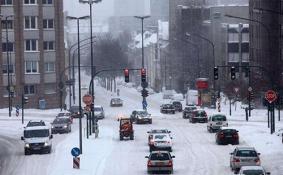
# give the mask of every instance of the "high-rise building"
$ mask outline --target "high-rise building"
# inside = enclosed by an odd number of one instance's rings
[[[24,106],[34,108],[54,108],[60,106],[60,90],[58,86],[59,82],[64,79],[62,71],[65,67],[65,58],[63,8],[63,0],[1,0],[1,15],[4,15],[1,19],[1,40],[2,44],[0,58],[1,71],[0,72],[0,108],[8,107],[8,84],[10,84],[11,98],[12,106],[16,106],[21,104],[21,98],[23,94],[29,98],[29,103]],[[9,69],[9,78],[8,76]]]
[[[282,15],[283,11],[283,0],[249,0],[249,7],[250,19],[253,21],[250,21],[250,55],[251,63],[260,66],[264,69],[254,69],[252,70],[254,81],[253,79],[253,84],[257,87],[270,88],[282,91],[283,83],[282,79],[283,61],[282,57],[283,53],[283,19]]]

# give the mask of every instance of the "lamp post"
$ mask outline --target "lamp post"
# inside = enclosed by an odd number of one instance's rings
[[[67,19],[72,20],[76,20],[77,22],[77,32],[78,48],[78,75],[79,91],[79,110],[80,114],[79,123],[79,140],[80,152],[82,155],[82,114],[81,97],[81,83],[80,66],[80,35],[79,24],[80,20],[87,19],[89,18],[89,16],[75,17],[71,16],[67,16]]]
[[[144,19],[151,17],[149,16],[133,16],[136,18],[141,20],[142,28],[142,33],[141,31],[142,39],[142,70],[144,70],[144,43],[143,39],[144,41],[143,37],[144,39],[143,32],[144,34],[143,27],[143,23]],[[141,103],[145,104],[146,102],[146,97],[143,96],[143,102]],[[146,86],[142,84],[142,88],[143,88],[142,92],[145,91]],[[143,105],[143,107],[146,111],[146,106]]]
[[[98,3],[102,1],[102,0],[81,0],[78,2],[83,3],[88,3],[90,8],[90,32],[91,48],[91,75],[93,76],[95,72],[94,66],[93,53],[93,39],[92,34],[93,36],[92,17],[92,7],[93,3]],[[94,84],[92,81],[91,93],[92,97],[92,102],[94,106]],[[92,107],[91,109],[91,114],[92,124],[94,125],[95,122],[94,117],[94,111]],[[90,80],[93,81],[93,79]],[[90,133],[91,135],[91,130]]]
[[[2,15],[0,15],[0,18],[5,18],[5,22],[6,38],[6,57],[7,61],[6,59],[7,65],[7,80],[8,84],[7,88],[8,92],[8,96],[9,112],[9,117],[11,117],[12,104],[11,99],[11,87],[10,70],[10,63],[9,50],[9,46],[8,29],[8,18],[15,16],[13,15],[5,16],[5,17]]]

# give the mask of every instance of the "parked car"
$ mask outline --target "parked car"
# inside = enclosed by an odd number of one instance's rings
[[[27,123],[26,127],[30,127],[41,126],[46,126],[45,122],[42,120],[31,120]]]
[[[189,117],[189,121],[192,123],[197,123],[195,122],[203,123],[207,123],[208,120],[206,111],[202,109],[197,109],[193,111],[192,111],[190,116]]]
[[[57,118],[70,118],[68,119],[72,122],[70,123],[73,123],[73,118],[71,114],[72,113],[66,112],[68,113],[58,113],[56,117]]]
[[[80,107],[78,106],[71,106],[71,109],[70,107],[69,111],[71,114],[72,118],[79,118],[80,116]]]
[[[228,126],[227,118],[226,115],[222,114],[215,114],[213,115],[208,118],[207,128],[208,132],[212,132],[217,131],[220,129],[224,126]]]
[[[216,140],[216,143],[219,144],[227,144],[238,145],[239,143],[239,138],[238,131],[236,129],[232,129],[223,127],[223,128],[218,131],[215,136]]]
[[[164,104],[160,106],[160,113],[166,113],[167,114],[168,113],[175,114],[175,109],[173,105],[171,104]]]
[[[94,107],[94,114],[97,119],[101,119],[105,118],[105,115],[104,110],[102,106],[97,105],[95,106]]]
[[[119,106],[123,106],[123,100],[119,98],[112,98],[110,102],[110,106],[112,107]]]
[[[51,128],[52,134],[61,133],[67,133],[71,132],[71,123],[69,119],[70,118],[55,118],[51,125]]]
[[[149,145],[153,144],[153,140],[151,139],[153,139],[153,135],[156,134],[165,133],[169,134],[172,132],[167,129],[153,129],[147,132],[148,134],[148,145]]]
[[[268,172],[261,166],[242,166],[240,170],[239,171],[239,175],[270,175],[270,172]]]
[[[149,174],[157,172],[159,173],[162,172],[169,172],[171,175],[173,172],[173,158],[175,158],[175,156],[173,156],[167,151],[152,151],[149,156],[146,156],[144,157],[148,159],[147,164],[147,171]]]
[[[132,122],[134,122],[138,124],[143,123],[147,123],[152,124],[152,120],[151,113],[150,115],[147,111],[143,110],[134,110],[131,115],[130,117],[131,117]]]
[[[260,166],[261,163],[259,155],[261,154],[257,152],[254,147],[236,147],[232,153],[230,153],[230,167],[233,172],[234,170],[236,174],[240,169],[243,166]]]
[[[188,105],[187,107],[186,105],[183,111],[183,117],[184,119],[188,119],[192,111],[197,109],[198,108],[194,105]]]
[[[182,103],[179,101],[172,101],[172,103],[175,109],[175,111],[182,112],[183,108],[182,110]]]
[[[160,133],[156,134],[153,134],[151,142],[153,143],[149,145],[149,147],[150,151],[161,150],[166,150],[171,152],[172,150],[172,137],[167,133],[158,134]]]

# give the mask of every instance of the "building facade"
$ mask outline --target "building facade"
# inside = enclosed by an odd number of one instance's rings
[[[30,108],[53,108],[60,107],[60,90],[58,86],[59,82],[64,80],[64,74],[60,74],[65,67],[65,59],[63,6],[63,0],[1,0],[1,13],[3,16],[1,20],[1,33],[2,43],[0,59],[0,63],[2,69],[0,72],[0,108],[8,107],[8,92],[7,87],[10,83],[12,94],[12,106],[16,106],[21,104],[21,97],[23,95],[29,98],[29,103],[24,106]],[[8,70],[10,75],[8,78]]]

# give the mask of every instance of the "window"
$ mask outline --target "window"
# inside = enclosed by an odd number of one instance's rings
[[[230,52],[232,53],[228,53],[228,62],[239,62],[239,53],[235,52],[237,53]]]
[[[45,4],[53,4],[53,0],[42,0],[42,3]]]
[[[55,50],[54,44],[55,45],[54,43],[56,42],[53,41],[44,41],[44,50]]]
[[[43,19],[43,28],[46,29],[53,29],[54,27],[54,20],[52,19]]]
[[[24,94],[28,95],[35,94],[35,85],[25,85],[24,88]]]
[[[231,42],[239,42],[239,34],[237,33],[229,33],[228,36],[228,41]]]
[[[37,4],[37,0],[24,0],[24,4]]]
[[[7,20],[7,29],[13,29],[13,20]],[[1,21],[2,29],[2,30],[6,30],[6,21],[4,20]]]
[[[37,17],[35,16],[25,16],[24,21],[25,19],[24,23],[25,29],[37,29]]]
[[[26,61],[25,64],[25,73],[27,74],[38,73],[38,62],[36,61]]]
[[[7,74],[8,72],[8,68],[7,64],[3,64],[2,69],[3,74]],[[11,63],[9,66],[9,73],[14,73],[14,67]]]
[[[45,72],[55,72],[55,63],[53,62],[49,62],[45,63]]]
[[[25,51],[38,51],[38,40],[34,39],[28,39],[30,40],[25,40]]]
[[[52,94],[56,93],[56,84],[45,84],[44,87],[44,93],[47,94]]]
[[[2,43],[2,52],[7,52],[8,51],[9,52],[13,52],[14,50],[14,43],[9,42],[7,43]]]
[[[13,4],[13,0],[1,0],[1,5],[12,5]]]

